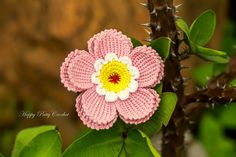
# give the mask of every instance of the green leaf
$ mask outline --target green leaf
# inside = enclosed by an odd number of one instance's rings
[[[151,141],[147,135],[140,130],[138,130],[142,136],[144,138],[145,138],[149,147],[149,148],[155,157],[162,157],[160,155],[153,146],[151,142]]]
[[[214,12],[215,11],[210,10],[206,10],[208,11],[203,12],[193,23],[190,28],[190,35],[189,37],[191,41],[197,44],[202,46],[206,45],[211,38],[214,32],[216,23],[216,16]]]
[[[161,94],[161,101],[157,110],[153,116],[146,122],[137,126],[137,128],[149,136],[149,137],[153,135],[159,131],[163,125],[167,126],[168,123],[174,110],[175,106],[177,102],[177,97],[175,93],[170,92],[166,92]]]
[[[159,84],[154,87],[154,91],[155,89],[157,93],[160,94],[162,93],[163,83],[161,83]]]
[[[141,46],[142,46],[142,43],[133,37],[129,36],[128,36],[131,40],[132,43],[134,47]]]
[[[180,18],[181,19],[177,19],[176,23],[177,25],[187,36],[189,38],[190,31],[188,26],[186,22],[182,19]]]
[[[229,59],[229,57],[225,56],[227,57],[217,56],[212,56],[200,54],[198,56],[205,60],[217,63],[222,63],[220,64],[228,63]]]
[[[195,49],[197,54],[202,54],[212,56],[227,56],[227,53],[226,52],[212,49],[203,47],[198,45],[195,45]]]
[[[33,149],[42,151],[42,152],[47,153],[43,156],[50,156],[55,157],[60,156],[61,143],[59,134],[58,133],[55,126],[42,126],[38,127],[30,128],[20,131],[17,136],[12,154],[12,157],[27,157],[28,152],[32,151]],[[39,153],[41,152],[33,153],[35,154],[35,156],[41,156],[43,155]],[[44,141],[48,141],[47,142],[46,148]]]
[[[151,42],[152,43],[148,46],[150,46],[157,51],[157,53],[161,56],[163,60],[166,60],[168,58],[170,49],[170,42],[171,44],[170,38],[166,37],[161,37],[157,39]]]
[[[160,105],[159,108],[159,115],[161,118],[164,125],[167,126],[174,110],[177,102],[177,95],[174,93],[170,92],[166,92],[162,94],[161,99]]]
[[[4,157],[3,154],[0,153],[0,157]]]
[[[118,131],[117,130],[113,128],[114,129],[98,131],[94,130],[93,130],[77,140],[72,143],[65,151],[62,156],[63,157],[76,157],[74,156],[83,157],[117,157],[122,147],[123,143],[122,132]]]
[[[61,141],[59,133],[55,130],[50,130],[52,131],[49,131],[42,133],[34,138],[29,144],[29,145],[22,150],[20,154],[20,157],[50,157],[60,157],[61,155]]]
[[[128,133],[127,138],[126,138],[120,154],[119,153],[119,157],[141,157],[139,156],[146,157],[160,157],[160,156],[154,149],[152,145],[150,148],[151,143],[148,144],[147,139],[146,137],[142,137],[142,136],[138,130],[130,130]],[[107,157],[109,157],[108,155]]]
[[[198,56],[205,60],[223,64],[224,63],[228,63],[229,59],[229,58],[225,52],[212,49],[203,47],[198,45],[196,45],[192,43],[191,42],[191,46],[193,50]]]

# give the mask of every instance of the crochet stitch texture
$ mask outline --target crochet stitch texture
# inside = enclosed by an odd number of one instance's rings
[[[162,59],[155,50],[150,47],[145,46],[139,46],[133,49],[133,46],[130,39],[126,36],[114,29],[107,29],[93,36],[88,42],[88,52],[81,50],[75,50],[70,53],[62,64],[60,73],[61,81],[69,91],[80,92],[80,94],[76,100],[76,108],[78,115],[85,125],[93,129],[107,129],[111,127],[119,116],[125,123],[132,124],[138,124],[147,121],[154,113],[159,105],[160,99],[155,90],[151,89],[157,85],[163,77],[164,71],[164,65]]]

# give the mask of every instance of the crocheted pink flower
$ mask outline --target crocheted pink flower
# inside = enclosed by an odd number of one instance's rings
[[[125,123],[134,124],[138,124],[147,121],[154,113],[158,106],[160,100],[158,95],[155,90],[150,89],[160,82],[163,76],[164,70],[164,64],[157,52],[148,46],[140,46],[133,49],[133,46],[130,39],[126,36],[114,29],[110,29],[101,32],[93,36],[88,42],[88,52],[81,50],[72,51],[65,60],[61,68],[61,81],[68,90],[81,93],[76,100],[76,107],[78,115],[84,124],[93,129],[107,129],[111,127],[119,116]]]

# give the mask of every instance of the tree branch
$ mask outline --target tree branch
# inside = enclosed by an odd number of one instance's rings
[[[149,41],[156,39],[163,36],[168,36],[172,41],[172,43],[169,57],[165,62],[165,77],[163,81],[163,92],[174,92],[177,94],[178,100],[176,107],[170,120],[168,126],[163,128],[162,147],[162,157],[181,157],[186,156],[184,145],[184,136],[186,121],[184,117],[184,113],[182,104],[182,100],[184,93],[183,79],[180,73],[181,67],[180,61],[181,61],[183,54],[180,54],[178,50],[180,41],[177,36],[178,32],[175,24],[176,16],[175,11],[175,7],[172,0],[148,0],[148,3],[147,7],[149,11],[150,15],[150,24],[146,25],[149,26],[152,31]]]
[[[234,55],[230,60],[226,71],[223,73],[215,77],[210,80],[209,81],[206,89],[197,92],[193,94],[189,95],[185,97],[183,102],[185,106],[185,111],[188,116],[192,114],[192,113],[196,107],[196,104],[192,104],[195,102],[205,104],[205,107],[209,107],[206,105],[211,104],[227,104],[231,102],[236,102],[236,87],[227,87],[228,83],[233,79],[236,77],[236,55]]]

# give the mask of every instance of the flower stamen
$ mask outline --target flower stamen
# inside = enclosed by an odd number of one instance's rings
[[[116,84],[118,84],[120,81],[120,75],[116,73],[114,73],[110,75],[108,79],[109,81],[110,82]]]

